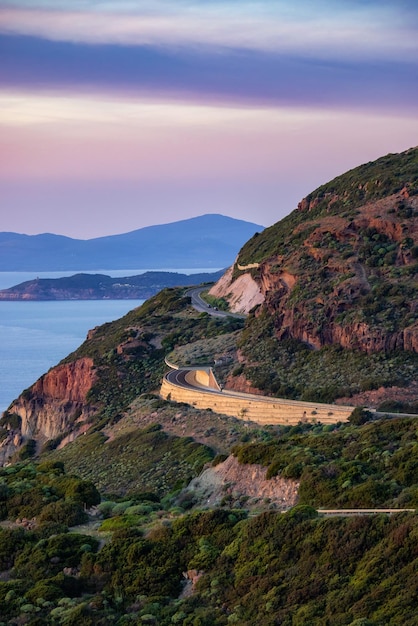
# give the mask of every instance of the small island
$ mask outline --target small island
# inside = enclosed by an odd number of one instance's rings
[[[211,273],[184,274],[175,272],[149,271],[139,275],[113,278],[103,274],[95,274],[79,273],[72,276],[52,279],[41,279],[37,278],[0,291],[0,301],[43,301],[66,300],[95,300],[108,299],[112,300],[129,299],[148,299],[164,288],[184,286],[215,282],[223,274],[224,270]]]

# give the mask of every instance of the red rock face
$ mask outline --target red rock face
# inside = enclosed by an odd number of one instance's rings
[[[244,375],[234,376],[230,375],[225,382],[225,387],[229,390],[236,391],[242,393],[247,393],[255,395],[263,395],[263,391],[260,390],[252,386],[250,381],[246,379]]]
[[[74,362],[56,367],[43,376],[33,385],[32,390],[33,395],[44,398],[44,400],[56,400],[70,402],[84,402],[87,394],[94,382],[95,378],[95,373],[93,367],[93,359],[85,357]]]
[[[40,442],[60,436],[71,431],[71,437],[74,438],[85,429],[85,423],[94,412],[94,408],[86,402],[87,394],[94,384],[96,376],[92,358],[82,358],[74,362],[55,367],[42,377],[16,400],[9,409],[10,413],[17,413],[22,419],[20,435],[34,439]]]
[[[381,351],[388,352],[399,350],[413,352],[418,352],[418,326],[408,328],[398,332],[388,333],[380,329],[371,329],[367,324],[359,323],[343,326],[337,325],[330,314],[329,323],[322,331],[317,332],[313,326],[302,319],[294,320],[291,311],[287,311],[284,317],[285,323],[278,328],[277,334],[279,338],[291,337],[304,342],[318,349],[326,345],[336,344],[348,349],[357,349],[367,353],[379,352]]]

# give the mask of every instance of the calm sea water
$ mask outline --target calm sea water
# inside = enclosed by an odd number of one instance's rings
[[[145,300],[99,300],[95,301],[18,302],[0,302],[0,415],[18,395],[63,358],[79,346],[85,340],[88,330],[96,326],[119,318],[135,307],[141,305]],[[74,272],[65,272],[32,273],[26,272],[0,272],[0,289],[7,288],[33,278],[52,278],[73,275]],[[102,273],[116,277],[140,274],[147,270],[99,270],[91,273]],[[186,270],[166,270],[190,274],[209,270]]]
[[[12,400],[44,373],[75,349],[83,342],[89,329],[106,322],[117,319],[136,306],[142,304],[144,300],[100,301],[20,302],[0,302],[0,412],[6,409]]]

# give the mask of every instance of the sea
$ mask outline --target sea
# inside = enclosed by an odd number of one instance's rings
[[[144,300],[72,300],[68,301],[0,301],[0,415],[23,390],[30,386],[43,374],[74,350],[84,341],[89,330],[101,324],[118,319],[134,308],[143,304]],[[56,278],[72,275],[81,271],[60,272],[0,272],[0,290],[37,278]],[[135,270],[99,270],[83,272],[105,274],[115,277],[137,275],[151,270],[137,269]],[[215,272],[217,269],[171,269],[161,270],[190,274],[201,272]]]

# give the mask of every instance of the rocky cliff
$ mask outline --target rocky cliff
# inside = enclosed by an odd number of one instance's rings
[[[235,279],[233,273],[234,265],[226,270],[224,274],[214,286],[209,291],[210,295],[219,298],[225,297],[228,300],[230,308],[232,311],[246,314],[254,307],[264,302],[265,296],[262,286],[252,277],[251,273],[244,272]]]
[[[96,377],[96,372],[91,358],[82,358],[73,362],[55,367],[36,381],[34,385],[24,392],[19,397],[9,408],[7,414],[19,418],[16,424],[16,419],[2,418],[8,432],[0,444],[0,464],[10,457],[22,444],[26,440],[35,440],[38,444],[58,438],[62,439],[66,436],[68,441],[73,439],[88,428],[88,421],[94,411],[93,407],[86,401],[88,393],[94,384]]]
[[[192,492],[196,501],[202,506],[218,506],[225,500],[230,502],[232,508],[240,506],[239,502],[243,495],[246,499],[246,507],[250,508],[259,506],[263,502],[269,502],[271,509],[284,511],[289,509],[297,503],[298,495],[299,481],[276,476],[266,479],[266,467],[254,464],[240,464],[234,456],[230,455],[225,461],[213,467],[208,467],[197,478],[193,479],[184,492]]]
[[[15,452],[28,443],[39,452],[46,443],[50,449],[64,445],[86,431],[94,422],[116,421],[133,400],[143,393],[158,389],[165,368],[164,355],[161,345],[165,335],[171,336],[181,328],[182,321],[173,315],[175,308],[181,309],[189,304],[189,297],[181,298],[187,288],[164,290],[141,307],[135,308],[123,317],[89,331],[86,341],[73,353],[39,379],[13,402],[0,420],[0,465],[12,458]],[[205,332],[208,321],[202,320],[204,328],[201,332]],[[197,319],[200,315],[192,311]]]
[[[418,352],[418,305],[417,282],[418,234],[418,148],[399,155],[393,155],[356,169],[324,186],[300,202],[297,208],[291,215],[248,242],[241,251],[235,264],[211,290],[211,294],[228,299],[233,312],[249,312],[254,305],[259,305],[257,315],[267,312],[274,320],[275,333],[278,339],[290,338],[302,341],[314,348],[335,344],[345,348],[358,349],[368,353],[383,351],[403,351]]]

